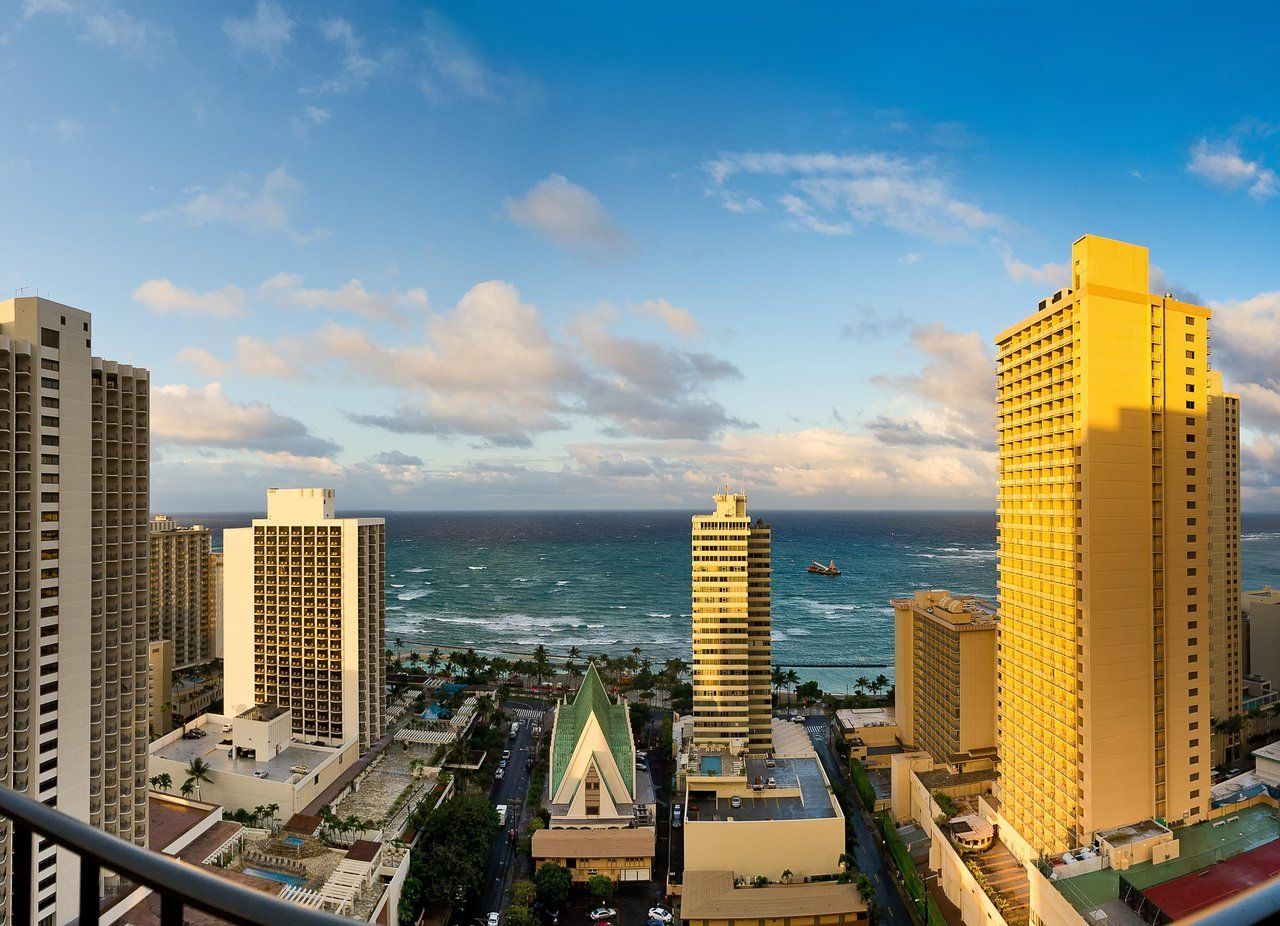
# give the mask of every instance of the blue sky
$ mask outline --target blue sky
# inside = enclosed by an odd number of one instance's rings
[[[654,507],[698,505],[726,473],[771,507],[991,507],[991,337],[1060,284],[1071,241],[1086,231],[1147,244],[1164,285],[1215,306],[1216,361],[1244,397],[1246,503],[1255,510],[1280,508],[1280,283],[1276,278],[1280,98],[1269,58],[1246,39],[1276,26],[1263,6],[1205,18],[1190,6],[1168,14],[1083,7],[813,6],[804,17],[765,5],[418,4],[243,2],[198,5],[116,0],[19,0],[0,11],[1,114],[10,136],[0,167],[9,220],[0,230],[0,292],[24,286],[95,313],[95,347],[153,370],[156,510],[254,510],[268,485],[334,484],[347,508]]]

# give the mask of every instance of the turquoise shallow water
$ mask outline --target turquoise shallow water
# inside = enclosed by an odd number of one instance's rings
[[[487,652],[521,653],[541,643],[559,655],[576,646],[584,655],[624,653],[637,646],[655,662],[674,656],[688,657],[690,625],[689,572],[691,512],[414,513],[388,514],[388,635],[425,652],[433,646],[473,647]],[[836,691],[861,675],[892,674],[891,598],[930,586],[995,597],[994,515],[969,513],[768,511],[751,509],[772,524],[775,663],[861,663],[865,668],[835,669],[797,668],[796,672]],[[1244,586],[1280,585],[1280,515],[1246,515],[1242,534]],[[835,560],[845,574],[839,578],[812,577],[804,570],[812,559]],[[250,515],[182,516],[217,528],[247,524]]]

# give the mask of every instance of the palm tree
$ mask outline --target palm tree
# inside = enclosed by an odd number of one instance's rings
[[[569,649],[567,654],[570,660],[575,660],[581,658],[581,649],[577,646],[571,646]]]
[[[161,790],[167,792],[171,789],[173,784],[171,775],[166,772],[156,776],[150,781],[157,790]]]
[[[793,669],[788,669],[785,674],[785,686],[793,688],[799,684],[800,678],[797,672]]]
[[[188,780],[195,783],[196,799],[200,800],[200,784],[212,782],[211,768],[207,762],[199,757],[194,757],[185,770],[189,778]]]
[[[192,793],[196,788],[193,779],[188,778],[183,784],[180,790],[181,795],[185,798],[189,798]]]
[[[411,665],[416,666],[421,660],[421,654],[414,652],[410,652],[408,657]]]
[[[873,693],[878,695],[880,692],[889,686],[889,679],[883,673],[877,675],[875,679],[871,682],[871,689]]]
[[[437,648],[433,648],[426,658],[426,665],[433,675],[442,662],[441,651]]]
[[[779,692],[785,683],[785,674],[784,670],[775,665],[771,669],[771,685],[774,691],[775,695]]]
[[[870,680],[865,676],[860,676],[855,682],[855,692],[860,694],[871,687]]]
[[[270,828],[275,831],[276,817],[280,809],[280,805],[274,802],[265,806],[266,815],[270,822]]]
[[[788,868],[783,870],[781,874],[781,880],[785,883],[789,884],[793,876],[792,870]]]
[[[550,673],[551,669],[547,651],[545,645],[539,644],[534,651],[533,666],[535,675],[537,679],[539,689],[542,684],[542,679]]]
[[[397,653],[403,650],[404,646],[404,640],[398,636],[393,639],[393,644]]]

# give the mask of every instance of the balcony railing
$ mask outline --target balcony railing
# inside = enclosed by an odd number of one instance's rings
[[[237,885],[119,839],[0,786],[0,814],[13,824],[12,891],[11,902],[12,922],[19,925],[35,923],[33,855],[33,838],[38,834],[76,855],[80,859],[79,926],[96,926],[99,922],[99,878],[104,869],[155,891],[161,900],[161,926],[182,926],[186,906],[241,926],[352,926],[349,919],[296,905]]]

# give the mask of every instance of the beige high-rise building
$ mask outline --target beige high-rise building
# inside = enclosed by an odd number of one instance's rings
[[[919,591],[911,597],[890,600],[894,610],[895,710],[901,742],[927,751],[936,762],[963,772],[992,768],[996,754],[996,634],[998,623],[995,604],[985,599],[941,590]]]
[[[1214,439],[1210,421],[1214,383],[1209,372],[1209,309],[1150,292],[1146,248],[1087,235],[1072,245],[1071,286],[1042,301],[1035,313],[997,336],[999,614],[998,721],[1001,817],[1023,840],[1023,853],[1055,852],[1081,845],[1099,831],[1151,818],[1176,822],[1200,820],[1210,806],[1212,584],[1214,572]]]
[[[715,495],[715,512],[692,518],[692,669],[694,741],[729,746],[739,744],[750,753],[771,751],[771,658],[770,527],[760,519],[752,523],[746,511],[746,495],[726,492]]]
[[[217,609],[216,564],[212,550],[212,532],[202,525],[180,526],[166,515],[157,515],[150,521],[150,591],[149,600],[151,641],[166,640],[172,642],[173,668],[180,669],[207,662],[216,657]]]
[[[1221,372],[1211,371],[1209,375],[1208,406],[1209,419],[1210,587],[1210,618],[1211,714],[1216,721],[1242,713],[1243,657],[1243,632],[1240,565],[1240,523],[1239,396],[1224,392]],[[1230,761],[1240,757],[1240,735],[1214,731],[1214,738],[1223,738],[1222,749],[1213,751]]]
[[[235,716],[257,704],[271,704],[292,710],[294,737],[302,741],[336,745],[358,738],[362,753],[382,736],[385,680],[385,531],[383,519],[335,517],[333,489],[268,489],[267,516],[248,527],[224,531],[224,631],[225,713]]]
[[[147,844],[147,521],[149,506],[149,384],[147,371],[92,356],[90,313],[41,298],[29,297],[0,301],[0,591],[0,783],[139,846]],[[70,854],[48,845],[34,857],[35,919],[42,924],[65,924],[78,916],[79,862]],[[5,851],[0,859],[0,885],[8,885],[8,824],[0,824]],[[8,896],[0,896],[0,920],[9,920]]]

